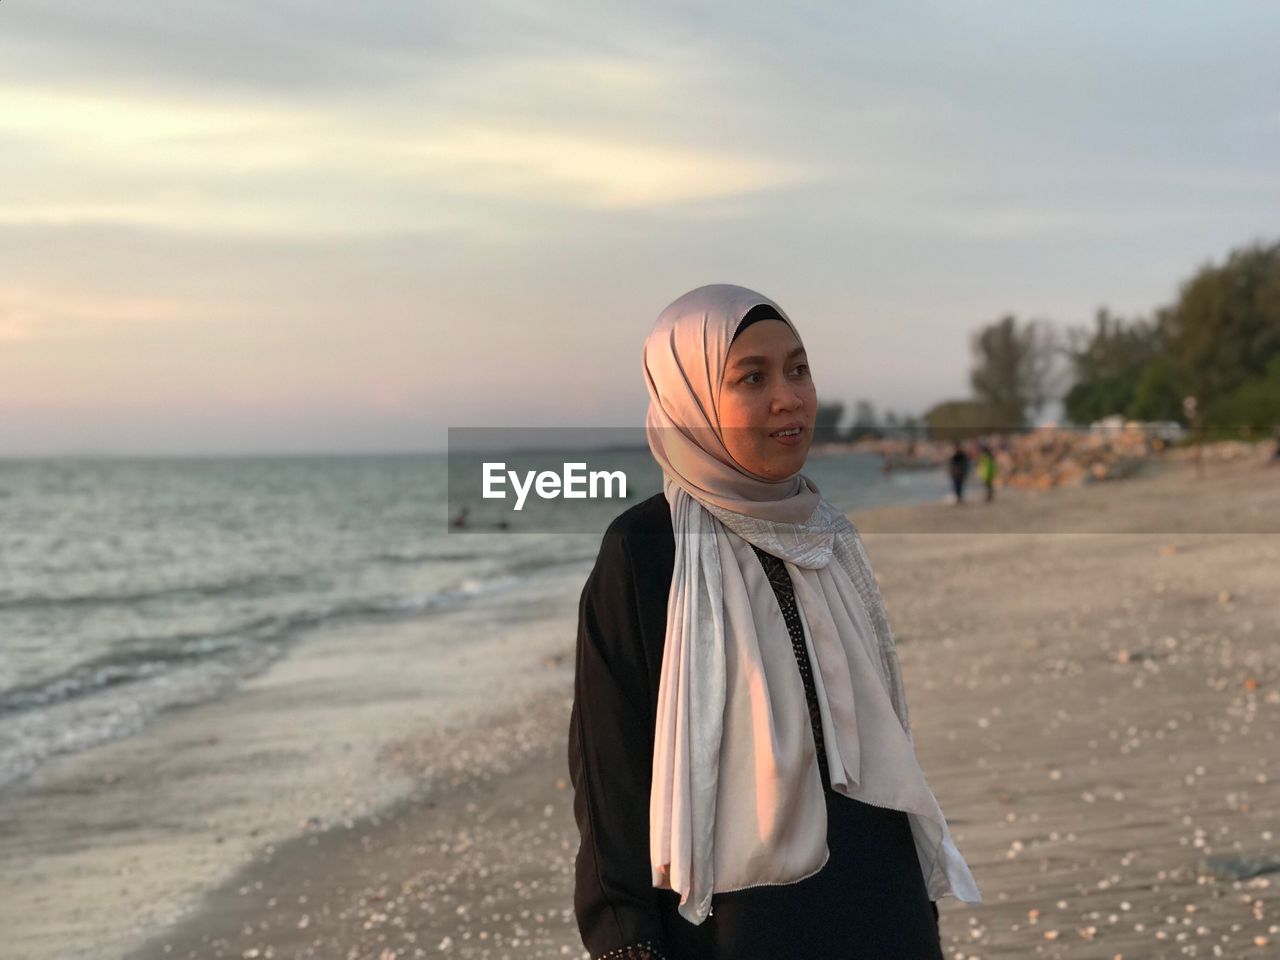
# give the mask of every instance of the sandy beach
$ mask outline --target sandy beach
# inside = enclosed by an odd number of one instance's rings
[[[1238,463],[1211,465],[1202,480],[1188,464],[1172,464],[1111,484],[998,497],[996,503],[883,509],[853,516],[865,538],[896,631],[919,757],[985,898],[983,903],[940,902],[943,941],[952,960],[1030,956],[1052,958],[1275,957],[1280,948],[1280,469]],[[502,683],[476,690],[465,669],[433,673],[427,638],[378,634],[364,650],[381,668],[353,672],[347,637],[283,662],[234,697],[189,711],[182,723],[55,764],[35,787],[0,801],[0,955],[9,960],[62,957],[213,958],[583,957],[572,913],[572,859],[577,846],[565,756],[577,595],[586,570],[566,569],[522,595],[504,598],[514,629],[480,638],[474,656],[506,658]],[[173,765],[203,764],[208,779],[183,776],[190,816],[166,825],[148,821],[149,806]],[[255,742],[255,711],[295,710],[297,743]],[[237,818],[236,791],[279,794],[270,823]],[[421,685],[453,695],[449,710],[424,707]],[[437,621],[431,630],[468,630],[466,614]]]
[[[419,781],[448,766],[465,740],[449,731],[474,727],[512,704],[572,685],[572,665],[564,659],[564,608],[580,589],[587,568],[568,565],[545,571],[520,588],[423,620],[328,629],[227,697],[175,712],[138,735],[47,763],[36,775],[0,795],[0,960],[114,960],[198,907],[204,894],[290,838],[344,833],[371,813],[413,792]],[[410,765],[396,762],[395,745],[402,740],[420,744],[422,731],[440,731],[443,747],[430,759]]]

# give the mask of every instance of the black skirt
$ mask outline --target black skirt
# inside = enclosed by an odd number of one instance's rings
[[[827,790],[829,861],[816,875],[793,884],[757,887],[713,895],[713,913],[700,925],[693,925],[677,913],[678,896],[661,890],[665,928],[666,960],[943,960],[938,926],[919,865],[906,813],[873,806]]]
[[[935,905],[928,896],[907,814],[845,797],[831,789],[813,679],[791,582],[780,559],[756,550],[777,597],[804,684],[827,809],[829,860],[816,875],[792,884],[768,885],[713,894],[711,915],[699,926],[678,914],[679,894],[651,886],[648,843],[649,795],[657,696],[665,636],[666,603],[674,562],[674,542],[667,500],[660,494],[626,511],[612,523],[581,599],[574,704],[570,723],[568,756],[581,843],[575,865],[575,915],[592,960],[943,960]]]

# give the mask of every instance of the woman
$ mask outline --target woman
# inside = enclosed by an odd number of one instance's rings
[[[950,894],[975,903],[981,897],[916,760],[892,635],[858,533],[801,472],[811,443],[817,400],[800,337],[778,304],[745,288],[716,284],[690,291],[663,311],[644,345],[649,447],[664,472],[664,491],[623,512],[610,525],[580,601],[575,690],[567,749],[581,841],[575,867],[575,914],[584,943],[596,960],[941,960],[935,899]]]

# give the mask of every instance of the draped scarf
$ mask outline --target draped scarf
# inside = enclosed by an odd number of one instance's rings
[[[767,884],[795,883],[818,872],[828,862],[826,805],[803,683],[780,608],[751,544],[782,559],[792,581],[813,673],[832,789],[846,797],[906,812],[929,898],[982,899],[916,757],[893,636],[862,541],[854,526],[802,472],[778,480],[751,473],[736,462],[725,446],[718,405],[719,388],[736,328],[751,307],[767,303],[793,329],[794,324],[774,301],[743,287],[717,283],[690,291],[663,310],[644,344],[643,365],[650,401],[645,424],[649,447],[662,469],[675,537],[675,563],[669,595],[656,721],[650,802],[650,852],[653,885],[680,893],[679,913],[697,925],[710,913],[713,894]]]

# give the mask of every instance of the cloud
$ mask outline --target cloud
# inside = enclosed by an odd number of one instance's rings
[[[22,158],[26,175],[0,183],[0,222],[109,221],[178,229],[308,234],[331,232],[374,233],[480,224],[495,217],[492,201],[573,209],[639,209],[722,200],[795,185],[814,174],[802,164],[753,151],[666,140],[642,129],[629,134],[595,129],[602,86],[620,90],[631,99],[671,95],[664,80],[636,64],[595,58],[561,63],[510,64],[486,78],[491,92],[509,85],[518,77],[553,77],[562,107],[577,95],[581,108],[574,119],[545,124],[481,109],[464,116],[455,104],[405,99],[371,109],[362,102],[317,103],[264,99],[248,103],[211,97],[0,87],[0,133],[11,157]]]
[[[121,326],[172,322],[184,307],[179,301],[143,296],[106,297],[99,295],[83,295],[67,291],[19,285],[0,286],[0,341],[12,342],[57,339],[74,339],[86,335],[96,335]]]
[[[39,3],[6,5],[0,44],[0,76],[17,80],[38,73],[45,82],[73,86],[108,77],[114,82],[141,87],[293,96],[316,99],[391,92],[414,79],[447,84],[452,76],[478,62],[501,62],[541,57],[564,60],[587,58],[621,59],[643,50],[649,57],[705,48],[708,42],[689,29],[689,11],[667,4],[628,5],[572,0],[532,5],[512,0],[475,0],[462,4],[370,0],[360,4],[322,0],[184,0],[180,14],[151,0],[119,0],[89,5],[80,0],[43,0]]]
[[[439,138],[420,141],[409,152],[433,167],[436,175],[459,190],[476,194],[554,200],[565,204],[602,207],[647,207],[727,197],[795,184],[806,178],[805,171],[794,165],[734,152],[602,138],[581,134],[530,133],[480,128],[451,131]]]

